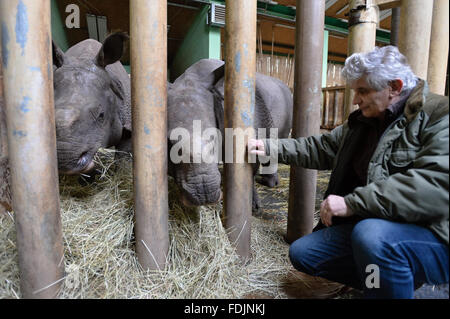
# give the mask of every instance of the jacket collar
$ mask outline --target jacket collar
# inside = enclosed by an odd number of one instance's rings
[[[426,98],[427,93],[428,94],[429,90],[427,82],[421,79],[419,79],[418,83],[411,93],[408,99],[407,99],[404,111],[404,114],[408,122],[414,119],[417,114],[418,114],[425,104]]]

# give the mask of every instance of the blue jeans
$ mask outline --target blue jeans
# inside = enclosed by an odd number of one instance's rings
[[[424,283],[433,284],[449,283],[449,247],[426,228],[411,224],[393,222],[381,219],[365,219],[355,224],[345,224],[337,225],[316,231],[297,240],[291,245],[289,253],[290,259],[293,265],[297,270],[314,276],[318,276],[356,288],[364,291],[364,298],[414,298],[414,288]]]

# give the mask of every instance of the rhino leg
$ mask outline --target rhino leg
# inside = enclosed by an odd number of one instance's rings
[[[252,212],[258,212],[260,207],[261,207],[260,202],[259,196],[257,190],[255,186],[255,184],[253,181],[252,192],[253,190],[252,205]]]
[[[115,161],[118,161],[124,159],[129,159],[132,152],[132,140],[131,135],[128,137],[120,139],[122,140],[116,145],[116,149],[117,151],[115,154]]]
[[[255,177],[258,171],[259,167],[260,164],[258,162],[254,164],[252,164],[253,177],[252,188],[252,212],[258,212],[260,207],[261,207],[260,202],[260,201],[256,187],[255,181]]]

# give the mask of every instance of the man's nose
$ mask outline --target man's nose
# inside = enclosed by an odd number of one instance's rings
[[[358,93],[355,93],[353,99],[352,103],[354,104],[352,105],[359,105],[361,101],[361,100]]]

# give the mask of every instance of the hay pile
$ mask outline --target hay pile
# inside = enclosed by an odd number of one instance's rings
[[[226,231],[222,226],[220,215],[222,208],[220,204],[214,207],[203,207],[197,210],[185,210],[177,200],[177,190],[171,182],[169,186],[170,210],[169,219],[170,245],[166,270],[145,272],[140,268],[134,250],[131,161],[124,160],[114,163],[114,151],[104,150],[95,159],[103,168],[101,176],[97,176],[94,183],[84,187],[79,184],[76,177],[63,176],[60,181],[60,192],[66,274],[60,298],[240,298],[250,295],[269,296],[275,298],[287,298],[282,286],[291,267],[288,257],[288,246],[282,239],[286,224],[267,221],[252,217],[252,261],[243,267],[228,240]],[[19,298],[20,294],[13,214],[0,215],[0,298]]]

